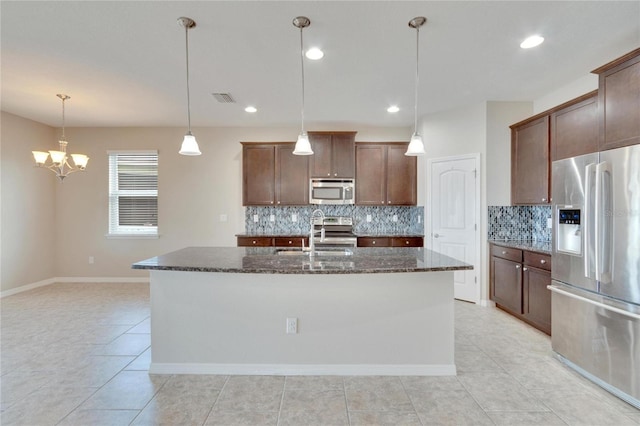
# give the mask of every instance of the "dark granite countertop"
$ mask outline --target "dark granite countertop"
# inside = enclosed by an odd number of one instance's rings
[[[489,243],[496,245],[530,251],[536,252],[548,255],[552,254],[551,241],[516,240],[488,240]]]
[[[293,252],[288,249],[269,247],[188,247],[180,250],[141,261],[133,264],[132,269],[176,271],[243,273],[260,273],[301,274],[312,273],[329,274],[364,273],[423,272],[469,270],[472,266],[434,251],[422,248],[350,248],[352,255],[317,255],[312,258],[301,252],[290,254],[277,254],[278,249]]]
[[[301,234],[297,233],[293,234],[275,234],[267,233],[263,234],[249,233],[239,233],[234,235],[237,237],[262,237],[273,238],[282,237],[286,238],[291,237],[308,237],[310,234]],[[407,234],[401,234],[397,233],[391,234],[376,234],[360,233],[356,233],[356,237],[376,237],[380,238],[393,237],[424,237],[424,234],[415,234],[411,233]]]

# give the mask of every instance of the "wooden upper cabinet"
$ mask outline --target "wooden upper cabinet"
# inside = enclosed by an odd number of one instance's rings
[[[356,204],[361,205],[417,205],[417,157],[409,157],[404,155],[409,144],[403,142],[399,143],[356,143]]]
[[[386,186],[385,159],[386,150],[384,144],[364,144],[358,143],[356,146],[356,171],[355,190],[356,204],[361,205],[381,205],[386,204]]]
[[[551,115],[550,119],[551,133],[550,141],[552,161],[598,152],[598,92],[594,91],[557,107]]]
[[[550,193],[549,114],[538,118],[518,123],[511,126],[511,204],[550,204]]]
[[[275,151],[273,145],[265,144],[243,144],[243,154],[242,158],[243,176],[243,205],[272,205],[275,198]]]
[[[275,183],[276,195],[275,202],[279,205],[297,205],[308,204],[309,198],[308,167],[308,157],[292,154],[296,144],[289,144],[275,145]]]
[[[301,205],[308,204],[308,157],[293,155],[294,143],[243,143],[243,205]]]
[[[404,155],[407,149],[408,144],[402,143],[387,146],[387,168],[386,172],[387,178],[387,183],[386,194],[387,204],[396,205],[417,205],[417,157]]]
[[[599,150],[606,150],[640,143],[640,48],[591,72],[599,74]]]
[[[355,138],[356,132],[322,132],[310,131],[308,134],[312,149],[314,153],[310,158],[310,177],[343,178],[353,178],[355,175]]]

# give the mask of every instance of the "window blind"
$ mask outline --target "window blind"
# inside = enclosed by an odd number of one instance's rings
[[[109,235],[157,235],[158,219],[158,151],[132,152],[109,152]]]

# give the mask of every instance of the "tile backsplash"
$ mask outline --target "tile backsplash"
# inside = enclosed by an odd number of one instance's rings
[[[343,205],[327,205],[319,207],[326,216],[345,216],[354,218],[354,232],[359,235],[424,235],[424,208],[420,206],[365,206]],[[303,206],[269,207],[248,206],[245,209],[245,230],[247,234],[303,235],[309,232],[311,214],[318,206]],[[367,221],[367,215],[371,215],[371,222]]]
[[[551,218],[552,214],[551,206],[488,206],[488,240],[520,240],[551,241],[552,236],[551,229],[547,227],[548,218]]]

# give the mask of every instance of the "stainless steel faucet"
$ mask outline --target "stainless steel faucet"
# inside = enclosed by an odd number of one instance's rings
[[[318,213],[322,220],[322,226],[319,232],[320,233],[320,242],[325,242],[325,231],[324,222],[325,216],[322,210],[317,209],[312,212],[310,219],[310,231],[309,238],[310,256],[315,256],[315,245],[314,238],[318,231],[315,231],[314,226],[314,219]]]

